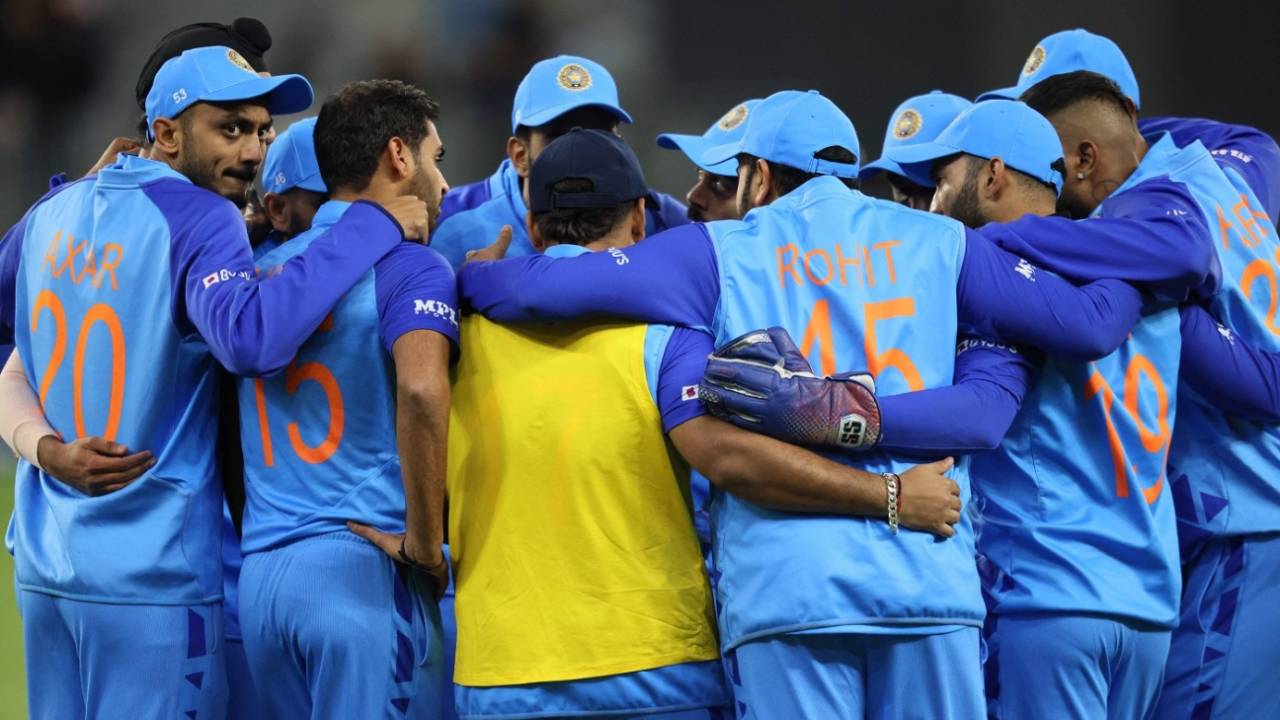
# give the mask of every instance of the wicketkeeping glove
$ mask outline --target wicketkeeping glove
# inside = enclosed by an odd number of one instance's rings
[[[793,443],[830,446],[846,450],[865,450],[874,447],[880,438],[880,414],[873,377],[865,373],[843,373],[823,378],[816,375],[785,329],[774,327],[747,333],[731,341],[711,355],[699,391],[700,398],[714,416],[741,427]]]

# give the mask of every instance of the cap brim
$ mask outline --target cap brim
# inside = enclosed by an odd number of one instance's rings
[[[246,77],[245,81],[200,96],[199,101],[221,102],[251,99],[266,96],[268,111],[272,114],[289,114],[303,111],[310,107],[314,99],[314,94],[310,83],[301,75],[290,74],[266,77]]]
[[[610,112],[623,122],[628,124],[633,123],[632,117],[622,108],[606,103],[587,101],[564,104],[547,108],[539,112],[521,118],[517,126],[536,127],[543,125],[573,110],[584,107],[597,107]]]
[[[707,167],[721,165],[727,162],[732,161],[742,152],[742,144],[739,142],[731,143],[714,146],[707,148],[695,162],[700,166]]]
[[[328,189],[321,176],[318,172],[306,178],[297,183],[294,187],[319,193],[327,193]]]
[[[1018,100],[1021,95],[1021,91],[1015,86],[988,91],[977,96],[975,102],[980,102],[993,99]]]
[[[879,159],[863,166],[859,173],[859,179],[865,181],[873,178],[882,173],[887,172],[902,175],[904,174],[899,164],[887,158],[883,157]]]
[[[702,156],[711,146],[702,136],[683,134],[665,133],[657,136],[657,146],[667,149],[680,150],[694,164],[701,169],[711,174],[727,176],[737,176],[737,164],[735,160],[731,159],[718,163],[705,163],[701,161]]]

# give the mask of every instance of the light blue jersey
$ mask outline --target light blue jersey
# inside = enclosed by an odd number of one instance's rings
[[[978,549],[983,558],[984,584],[996,613],[1044,611],[1103,614],[1171,627],[1176,623],[1181,585],[1174,511],[1166,470],[1177,404],[1181,322],[1175,307],[1145,315],[1119,350],[1095,362],[1082,364],[1050,359],[1000,448],[974,459],[979,516]],[[1153,146],[1135,172],[1113,194],[1113,198],[1146,181],[1161,179],[1187,160],[1170,141]],[[1106,201],[1094,213],[1105,213]]]
[[[1280,530],[1280,427],[1228,417],[1188,386],[1179,386],[1179,414],[1169,458],[1173,494],[1178,516],[1180,537],[1185,549],[1207,537],[1221,537]],[[1268,352],[1280,351],[1280,327],[1275,318],[1280,289],[1276,282],[1280,261],[1276,230],[1254,193],[1235,169],[1223,169],[1197,140],[1175,152],[1158,142],[1150,152],[1165,152],[1178,161],[1169,170],[1169,178],[1187,185],[1215,235],[1214,242],[1222,268],[1222,288],[1208,303],[1212,314],[1244,343]]]
[[[948,385],[952,379],[957,321],[957,284],[967,239],[960,223],[854,193],[834,177],[819,177],[740,220],[708,223],[722,283],[713,329],[718,345],[749,330],[772,325],[785,326],[820,373],[866,367],[876,374],[879,392],[891,394]],[[928,534],[905,530],[895,536],[883,519],[793,515],[770,511],[726,493],[716,496],[712,512],[723,646],[727,650],[756,637],[788,632],[825,629],[846,632],[946,632],[960,625],[980,626],[984,611],[973,556],[972,528],[966,518],[956,525],[957,535],[941,543]],[[831,459],[873,472],[906,470],[910,463],[878,451],[855,457],[831,453]],[[952,474],[967,502],[968,478],[963,460]]]
[[[245,555],[279,546],[302,538],[347,530],[346,521],[353,520],[393,533],[404,532],[405,501],[396,438],[394,369],[389,350],[400,333],[412,329],[432,329],[457,342],[454,277],[437,253],[406,242],[378,263],[343,298],[280,376],[241,379],[239,390],[246,493],[242,546]],[[331,200],[319,209],[310,229],[261,256],[256,263],[265,275],[327,233],[354,205]]]

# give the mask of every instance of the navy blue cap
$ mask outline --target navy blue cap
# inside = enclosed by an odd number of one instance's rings
[[[1104,76],[1115,82],[1124,94],[1132,100],[1135,106],[1140,107],[1139,86],[1135,75],[1124,53],[1114,41],[1083,29],[1057,32],[1041,40],[1032,50],[1014,86],[987,92],[978,97],[978,101],[993,99],[1017,99],[1029,88],[1050,77],[1078,71],[1090,71]]]
[[[315,192],[324,193],[328,192],[319,170],[314,141],[314,129],[318,118],[312,117],[296,121],[278,135],[267,151],[262,173],[263,185],[267,192],[281,194],[296,187]]]
[[[620,107],[616,83],[608,71],[600,64],[581,56],[562,55],[537,62],[522,80],[517,89],[512,110],[512,133],[520,126],[533,127],[541,126],[574,109],[586,106],[599,107],[617,116],[622,122],[631,123],[633,118]]]
[[[746,122],[751,112],[762,100],[752,99],[736,105],[710,126],[703,135],[664,133],[657,136],[657,146],[668,149],[679,149],[698,167],[711,174],[737,177],[737,159],[729,159],[717,164],[706,164],[701,161],[701,156],[710,148],[739,141],[746,131]]]
[[[1063,159],[1063,149],[1057,132],[1046,118],[1023,102],[1005,100],[993,100],[978,103],[961,113],[932,142],[894,148],[886,155],[904,168],[905,176],[915,181],[930,175],[933,163],[937,160],[962,153],[986,159],[999,158],[1009,167],[1053,186],[1057,194],[1061,192],[1063,178],[1058,163]]]
[[[591,129],[574,128],[551,143],[541,152],[531,167],[528,182],[529,208],[535,214],[562,209],[609,208],[646,196],[649,192],[637,157],[621,138],[612,133]],[[552,191],[553,184],[569,179],[584,179],[593,183],[590,191],[568,193]]]
[[[268,110],[273,115],[300,112],[310,106],[314,96],[311,85],[303,76],[294,74],[263,77],[236,51],[226,46],[211,46],[187,50],[177,57],[165,62],[157,73],[146,99],[148,136],[157,117],[175,118],[191,105],[203,101],[215,102],[247,100],[265,96]]]
[[[856,178],[858,174],[859,141],[852,121],[831,101],[814,90],[806,91],[782,91],[765,98],[754,108],[747,120],[746,128],[740,140],[707,149],[700,158],[700,164],[715,165],[728,161],[743,153],[808,172],[845,178]],[[843,163],[817,159],[817,153],[832,146],[845,148],[855,156],[855,163]]]
[[[900,104],[893,113],[884,138],[880,158],[863,166],[859,174],[860,179],[867,180],[885,171],[905,178],[906,174],[898,164],[886,155],[893,148],[931,142],[964,110],[972,104],[968,99],[936,90],[929,93],[912,97]],[[931,181],[924,187],[934,187]]]

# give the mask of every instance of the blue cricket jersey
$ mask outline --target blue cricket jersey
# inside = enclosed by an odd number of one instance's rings
[[[1181,583],[1174,496],[1166,465],[1176,442],[1173,428],[1187,424],[1185,394],[1180,383],[1181,319],[1177,309],[1167,304],[1143,318],[1117,353],[1084,366],[1050,359],[1009,436],[997,451],[976,460],[982,521],[978,542],[988,592],[998,612],[1057,611],[1107,614],[1172,627],[1177,621]],[[1198,258],[1213,250],[1200,195],[1188,179],[1206,171],[1223,176],[1199,143],[1180,150],[1167,135],[1153,144],[1133,174],[1095,212],[1095,219],[1065,225],[1058,218],[1027,218],[995,231],[1008,233],[1013,225],[1042,255],[1076,262],[1055,266],[1077,276],[1098,272],[1155,283],[1170,299],[1213,292],[1224,277],[1216,257],[1201,265],[1199,283],[1170,256]],[[1104,243],[1081,232],[1093,229],[1114,242]],[[1147,241],[1159,234],[1164,245],[1151,248]],[[1122,255],[1132,247],[1142,263]]]
[[[434,330],[457,344],[456,287],[453,272],[437,252],[421,245],[404,242],[385,255],[345,294],[280,375],[266,378],[240,378],[239,393],[246,493],[242,546],[245,554],[274,548],[306,537],[344,530],[351,519],[391,533],[405,532],[405,498],[396,440],[396,393],[391,348],[403,334],[417,330]],[[329,200],[316,212],[311,228],[259,257],[258,268],[267,276],[340,226],[348,213],[358,212],[361,205]],[[346,235],[351,244],[363,242],[362,237]]]
[[[945,385],[952,381],[957,318],[978,330],[1080,356],[1104,355],[1121,342],[1141,310],[1141,296],[1125,283],[1102,281],[1080,289],[999,249],[952,221],[850,192],[837,179],[817,177],[771,205],[753,210],[744,221],[689,225],[648,239],[631,248],[562,260],[533,256],[464,266],[460,274],[463,300],[498,322],[611,315],[711,330],[720,343],[742,331],[778,324],[788,328],[819,371],[871,367],[888,393]],[[717,561],[725,647],[771,633],[827,627],[951,628],[958,624],[978,625],[982,612],[966,520],[953,540],[938,544],[925,534],[909,533],[894,540],[882,521],[787,516],[728,497],[716,504]],[[857,458],[867,468],[902,468],[902,461],[882,451]],[[817,548],[849,547],[848,553],[808,553]],[[830,228],[850,228],[832,238]],[[967,485],[962,464],[958,481]]]
[[[269,279],[255,279],[243,218],[231,202],[195,185],[165,164],[125,155],[95,176],[60,186],[36,204],[0,242],[0,342],[14,339],[50,424],[68,441],[91,434],[156,453],[156,465],[128,488],[91,498],[22,462],[17,472],[15,512],[5,542],[14,555],[19,588],[77,599],[120,603],[195,604],[221,599],[222,494],[215,465],[215,361],[238,373],[266,373],[282,368],[340,295],[401,239],[400,227],[377,206],[367,205],[349,219],[366,242],[342,244],[328,236]]]
[[[441,253],[455,269],[462,265],[467,251],[485,247],[495,241],[503,225],[511,225],[513,234],[508,257],[535,254],[526,229],[526,208],[521,187],[521,179],[508,158],[502,162],[495,173],[486,179],[451,190],[445,195],[438,224],[430,239],[431,247]],[[646,234],[651,235],[688,222],[684,205],[670,195],[652,191],[646,199]]]
[[[1179,147],[1185,146],[1197,141],[1201,142],[1221,168],[1235,171],[1248,185],[1273,223],[1280,222],[1280,147],[1270,135],[1251,127],[1197,118],[1154,117],[1139,119],[1138,126],[1144,136],[1154,137],[1168,132]]]

